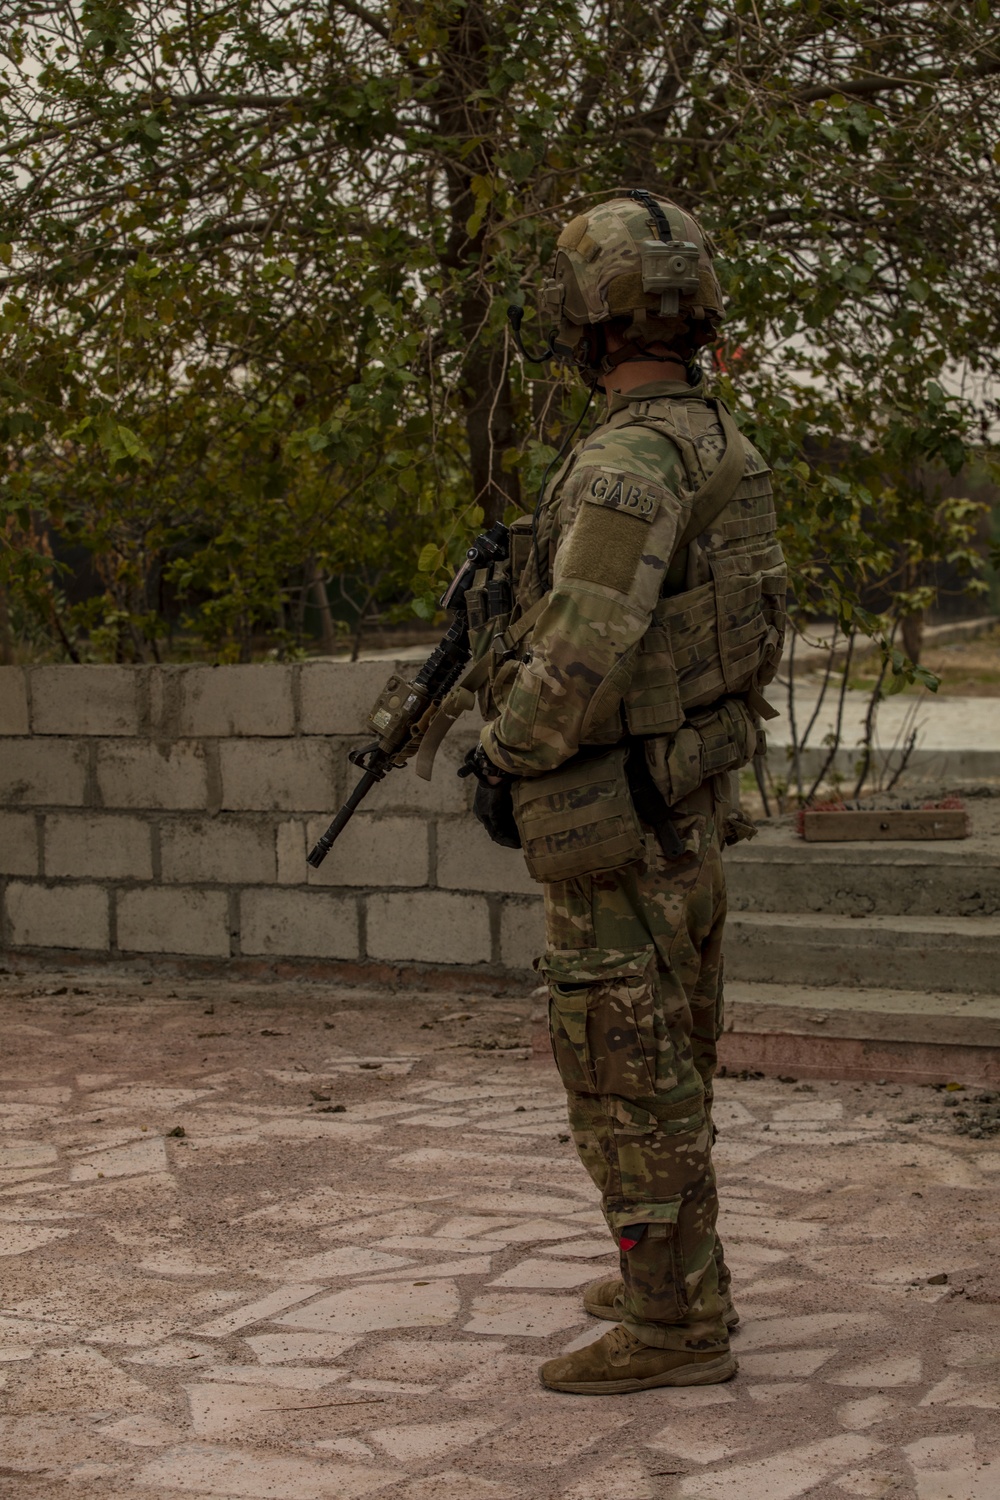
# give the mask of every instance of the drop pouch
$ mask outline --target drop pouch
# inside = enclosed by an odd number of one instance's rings
[[[530,877],[541,882],[556,882],[621,867],[646,857],[646,843],[632,799],[625,768],[627,747],[622,746],[597,754],[580,754],[557,770],[537,778],[521,778],[512,786],[514,813]]]

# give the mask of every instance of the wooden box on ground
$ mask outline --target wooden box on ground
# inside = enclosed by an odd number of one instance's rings
[[[890,810],[871,810],[804,811],[801,832],[806,841],[873,841],[961,839],[969,836],[969,819],[965,809],[894,809]]]

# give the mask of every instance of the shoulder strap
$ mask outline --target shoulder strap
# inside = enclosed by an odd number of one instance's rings
[[[708,404],[714,406],[725,436],[725,450],[716,468],[696,492],[693,498],[690,517],[676,545],[677,552],[688,546],[692,540],[708,528],[733,497],[745,471],[746,459],[739,429],[722,398],[707,398]]]
[[[689,519],[676,544],[675,555],[687,547],[693,539],[707,529],[732,498],[744,474],[746,461],[740,432],[724,400],[720,397],[701,397],[705,404],[714,408],[723,430],[725,445],[723,454],[715,470],[694,494]],[[674,434],[666,430],[662,420],[649,420],[626,406],[613,415],[605,427],[615,429],[633,425],[644,426],[659,433],[670,441],[676,441]]]

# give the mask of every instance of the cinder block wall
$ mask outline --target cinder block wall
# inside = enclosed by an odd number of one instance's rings
[[[359,774],[347,761],[348,749],[365,742],[364,716],[394,665],[386,663],[162,667],[68,666],[0,669],[0,939],[6,951],[43,950],[216,959],[235,957],[471,965],[523,971],[542,946],[539,888],[527,879],[520,854],[493,846],[468,811],[473,788],[454,773],[476,730],[472,715],[441,748],[431,784],[419,781],[410,767],[391,774],[372,794],[318,872],[306,866],[306,850],[329,821]]]

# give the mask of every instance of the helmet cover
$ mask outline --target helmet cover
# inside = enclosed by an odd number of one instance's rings
[[[638,345],[681,340],[696,348],[713,339],[724,316],[724,298],[713,267],[711,242],[694,217],[669,200],[644,194],[645,202],[619,195],[572,219],[560,234],[551,270],[542,287],[542,309],[558,327],[552,339],[555,351],[586,365],[591,362],[586,351],[593,348],[586,329],[626,318],[625,339]]]

